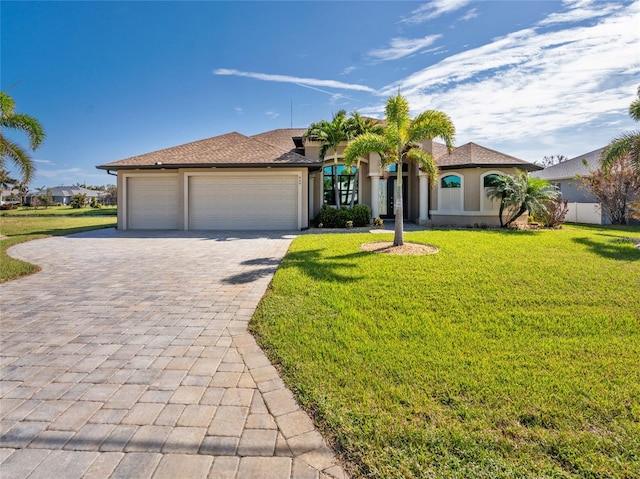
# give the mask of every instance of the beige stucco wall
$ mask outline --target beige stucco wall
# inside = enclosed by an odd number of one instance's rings
[[[430,212],[431,218],[421,223],[427,225],[440,225],[473,226],[478,225],[499,226],[498,214],[482,208],[483,201],[480,196],[483,192],[483,177],[489,174],[515,174],[515,168],[466,168],[453,170],[441,170],[438,179],[438,186],[429,189],[430,201]],[[463,210],[458,214],[454,212],[440,212],[438,202],[438,195],[440,180],[443,176],[454,174],[463,177]]]
[[[189,176],[193,174],[203,175],[208,173],[212,176],[224,174],[237,174],[241,175],[262,174],[275,174],[300,175],[300,195],[298,199],[300,206],[301,228],[307,228],[309,224],[309,173],[307,168],[180,168],[182,169],[150,170],[120,170],[117,177],[118,193],[118,216],[117,223],[119,229],[124,229],[126,225],[127,208],[126,199],[127,178],[137,176],[173,175],[178,174],[178,182],[179,200],[176,206],[178,210],[178,229],[185,229],[185,201],[188,201],[188,196],[185,191]]]

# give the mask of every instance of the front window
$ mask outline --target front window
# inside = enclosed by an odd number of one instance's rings
[[[501,203],[499,199],[490,199],[488,193],[490,188],[495,187],[499,185],[499,174],[488,174],[482,177],[482,182],[484,195],[481,199],[481,209],[486,212],[498,212]]]
[[[441,187],[444,188],[461,188],[461,180],[459,176],[453,175],[449,175],[444,177],[441,179]]]
[[[485,188],[497,186],[499,178],[497,174],[491,174],[484,176],[483,183],[483,185]]]
[[[440,183],[440,187],[438,195],[438,209],[442,211],[463,211],[463,200],[462,177],[458,175],[448,175],[441,178]]]
[[[353,195],[354,197],[354,204],[358,204],[358,193],[355,189],[355,175],[352,168],[348,168],[343,165],[330,165],[323,168],[323,193],[324,203],[330,205],[336,205],[334,188],[335,174],[337,172],[337,186],[341,205],[348,205],[351,201]]]

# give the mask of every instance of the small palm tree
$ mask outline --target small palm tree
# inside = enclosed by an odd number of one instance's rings
[[[418,115],[412,120],[409,114],[409,106],[407,100],[399,94],[389,98],[386,107],[385,124],[382,134],[366,133],[359,136],[349,143],[344,153],[344,164],[353,164],[360,157],[372,152],[376,152],[380,155],[383,167],[397,162],[398,177],[396,184],[397,191],[395,196],[398,200],[395,212],[395,223],[394,246],[400,246],[404,244],[402,180],[402,166],[404,162],[414,162],[423,170],[428,172],[431,184],[435,186],[437,179],[437,166],[431,154],[423,150],[419,142],[425,140],[431,140],[438,137],[444,140],[450,152],[453,148],[453,142],[455,134],[455,127],[446,113],[434,110],[426,111]]]
[[[640,174],[640,131],[631,131],[622,134],[611,142],[604,150],[601,159],[601,163],[604,171],[609,171],[613,166],[617,162],[623,158],[629,156],[633,168]],[[640,86],[638,89],[638,98],[632,102],[629,108],[629,114],[631,118],[637,122],[640,121]]]
[[[303,137],[322,142],[319,152],[320,160],[324,161],[326,154],[332,151],[334,161],[333,184],[336,206],[340,209],[341,203],[338,181],[338,148],[340,144],[350,139],[350,132],[345,110],[339,110],[333,117],[331,122],[324,120],[311,124],[305,133]]]
[[[0,161],[0,168],[5,168],[5,158],[14,162],[20,171],[24,181],[30,181],[35,170],[30,156],[24,149],[14,142],[4,136],[2,129],[7,128],[23,131],[27,134],[29,141],[29,148],[33,150],[37,149],[45,139],[45,134],[43,129],[39,122],[34,118],[25,114],[15,113],[15,102],[6,92],[0,92],[0,146],[1,150]]]
[[[517,170],[515,175],[499,175],[494,181],[494,185],[487,189],[487,197],[500,201],[499,215],[501,227],[507,227],[527,211],[534,213],[547,211],[545,203],[557,199],[559,194],[556,188],[546,180],[533,177],[527,172]],[[506,222],[502,219],[505,212],[509,215]]]

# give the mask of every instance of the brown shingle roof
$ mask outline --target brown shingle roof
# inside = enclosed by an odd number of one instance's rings
[[[98,166],[99,169],[117,169],[202,166],[284,166],[311,165],[317,162],[288,149],[277,147],[260,140],[248,137],[236,132],[230,133],[145,154]]]
[[[303,128],[291,128],[287,129],[278,129],[269,131],[251,136],[251,138],[258,140],[283,149],[289,151],[296,148],[293,138],[296,137],[302,137],[307,130]]]
[[[525,170],[536,170],[541,169],[541,167],[517,158],[479,145],[471,142],[454,149],[450,156],[447,152],[445,146],[434,142],[433,147],[434,156],[440,169],[448,169],[464,167],[490,167],[494,166],[511,167],[516,167]]]

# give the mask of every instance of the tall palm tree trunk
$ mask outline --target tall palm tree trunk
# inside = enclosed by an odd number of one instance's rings
[[[394,196],[395,222],[394,239],[393,246],[400,246],[404,245],[403,208],[403,186],[402,163],[401,159],[397,164],[398,175],[396,181],[396,190]]]
[[[337,147],[334,151],[334,172],[333,170],[334,176],[334,194],[336,206],[339,210],[341,206],[340,190],[338,179],[339,179],[338,172],[337,151]]]
[[[358,193],[359,175],[359,168],[356,166],[355,174],[354,179],[353,186],[353,190],[351,196],[350,204],[350,208],[353,208],[355,204],[355,198],[357,191]]]

